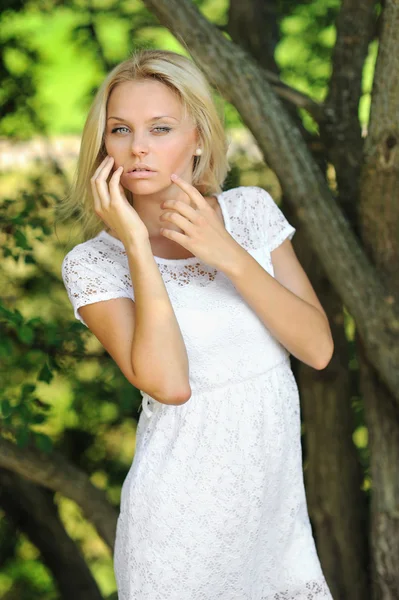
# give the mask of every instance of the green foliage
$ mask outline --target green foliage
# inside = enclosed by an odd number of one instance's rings
[[[276,60],[281,70],[282,80],[293,87],[319,101],[323,100],[327,91],[327,85],[331,70],[331,56],[335,41],[335,22],[340,5],[340,0],[316,0],[312,3],[300,4],[295,7],[290,6],[290,12],[281,21],[281,39],[276,50]]]

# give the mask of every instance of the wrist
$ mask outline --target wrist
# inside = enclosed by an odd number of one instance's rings
[[[131,252],[135,254],[146,254],[150,251],[152,253],[151,245],[149,239],[143,238],[137,239],[137,237],[127,236],[122,239],[122,242],[127,252]]]
[[[220,270],[228,277],[232,280],[240,277],[243,272],[245,268],[246,261],[249,255],[247,251],[239,244],[235,241],[235,246],[233,252],[230,253],[228,259]]]

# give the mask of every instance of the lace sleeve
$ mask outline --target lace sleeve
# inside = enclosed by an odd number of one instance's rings
[[[120,297],[127,297],[133,299],[116,275],[103,268],[97,263],[90,263],[84,255],[70,251],[64,258],[61,269],[63,282],[74,311],[74,316],[87,327],[87,325],[79,313],[78,308],[88,304]]]
[[[288,221],[283,213],[271,196],[271,195],[262,188],[258,187],[254,187],[257,198],[263,209],[263,225],[269,252],[271,252],[275,249],[287,238],[291,240],[296,230]]]

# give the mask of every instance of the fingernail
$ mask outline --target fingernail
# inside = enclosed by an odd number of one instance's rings
[[[174,173],[172,174],[170,175],[172,176],[170,176],[172,180],[174,180],[178,179],[178,175]]]

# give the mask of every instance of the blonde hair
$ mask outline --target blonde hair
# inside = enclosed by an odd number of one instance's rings
[[[229,169],[227,154],[228,144],[224,129],[224,117],[221,110],[218,110],[213,98],[213,92],[201,70],[188,58],[172,51],[152,49],[135,50],[131,57],[119,64],[111,70],[96,93],[87,117],[82,134],[80,150],[74,180],[67,196],[57,208],[57,213],[61,221],[73,216],[80,222],[84,240],[95,237],[106,225],[94,211],[94,204],[91,188],[90,179],[107,154],[104,141],[105,133],[107,103],[113,89],[122,82],[149,79],[154,79],[164,84],[177,94],[182,102],[185,114],[189,114],[196,126],[202,152],[201,156],[194,156],[192,184],[202,195],[212,195],[221,193],[223,184]],[[128,190],[124,190],[129,203],[133,206],[133,194]]]

